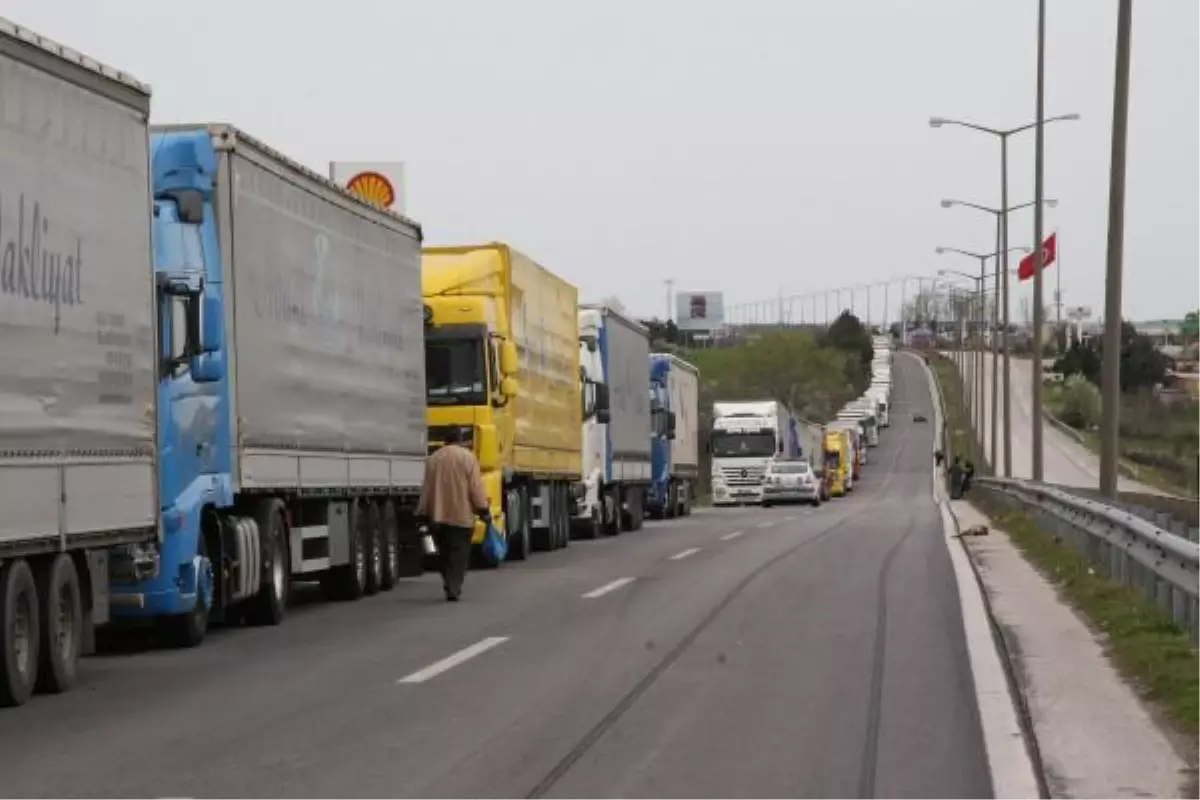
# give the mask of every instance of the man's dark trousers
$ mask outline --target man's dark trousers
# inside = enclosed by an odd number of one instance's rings
[[[469,566],[472,543],[472,529],[452,525],[439,524],[432,526],[432,532],[439,555],[440,569],[446,596],[456,598],[461,594],[466,572]]]

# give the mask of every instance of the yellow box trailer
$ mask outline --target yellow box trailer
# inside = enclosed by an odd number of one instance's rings
[[[555,549],[569,544],[570,521],[582,467],[581,398],[577,288],[508,245],[491,243],[473,246],[433,247],[422,250],[422,273],[426,344],[427,423],[431,450],[443,444],[447,428],[460,428],[478,457],[498,529],[508,538],[508,558],[523,559],[530,551]],[[473,541],[481,543],[485,529],[479,524]]]

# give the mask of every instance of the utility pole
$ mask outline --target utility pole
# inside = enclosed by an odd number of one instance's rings
[[[667,279],[664,281],[666,288],[666,315],[665,319],[668,323],[672,321],[673,315],[673,288],[675,281],[672,279]]]
[[[1033,305],[1033,333],[1032,408],[1031,418],[1032,430],[1031,444],[1032,460],[1032,480],[1044,481],[1043,442],[1043,379],[1042,372],[1044,312],[1043,277],[1044,257],[1043,234],[1044,163],[1045,35],[1046,0],[1038,0],[1035,154],[1035,218],[1033,266],[1034,270]]]
[[[1125,185],[1131,38],[1132,0],[1119,0],[1118,15],[1111,157],[1105,305],[1105,325],[1102,370],[1102,400],[1100,490],[1104,497],[1116,499],[1118,479],[1120,399],[1120,341],[1121,336]]]

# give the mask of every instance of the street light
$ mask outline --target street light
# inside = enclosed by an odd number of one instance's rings
[[[1010,136],[1037,127],[1037,160],[1034,204],[1042,199],[1041,139],[1044,126],[1049,123],[1064,121],[1077,121],[1082,117],[1076,112],[1045,118],[1042,112],[1042,53],[1044,22],[1044,0],[1039,0],[1038,114],[1035,122],[1009,129],[996,129],[970,122],[934,116],[929,121],[930,127],[957,126],[999,137],[1001,145],[1001,240],[999,250],[1003,251],[1004,276],[1008,275],[1008,250],[1007,144]],[[1042,392],[1040,369],[1035,369],[1033,383],[1032,444],[1033,478],[1040,481],[1043,473],[1041,404]],[[1034,342],[1040,364],[1042,314],[1041,211],[1039,206],[1035,213],[1035,244],[1039,254],[1035,257],[1034,294]],[[1004,389],[1005,453],[1006,475],[1011,477],[1011,431],[1010,352],[1009,331],[1006,325],[1001,336],[1004,353]],[[1009,282],[1006,277],[1003,283],[1002,305],[1004,318],[1009,318]]]
[[[1005,256],[1002,263],[1007,264],[1007,253],[1011,251],[1027,252],[1028,248],[1016,247],[983,254],[952,247],[936,247],[936,254],[954,253],[979,260],[979,276],[975,276],[953,270],[939,270],[939,275],[950,274],[961,275],[976,282],[976,302],[979,306],[978,311],[979,317],[976,321],[977,331],[979,322],[986,322],[983,318],[983,289],[986,279],[993,276],[986,273],[986,261],[990,258],[996,258],[999,265],[1001,256]],[[971,412],[973,428],[982,434],[985,420],[983,397],[984,391],[983,368],[983,350],[982,345],[977,348],[972,359],[971,382]],[[1004,283],[1006,287],[1008,270],[1006,266],[998,266],[994,274],[999,285],[999,276],[1003,273],[1005,277]],[[994,453],[996,437],[996,432],[993,424],[992,437],[993,454],[991,463],[994,475],[995,469]],[[993,301],[993,322],[995,319],[995,301]],[[993,420],[995,411],[995,398],[993,394]],[[993,324],[992,335],[994,341],[995,329]]]
[[[994,473],[999,474],[997,455],[999,400],[999,372],[1000,351],[995,334],[999,303],[994,301],[992,326],[993,334],[991,338],[992,366],[991,450],[990,455]],[[1036,200],[1005,208],[997,209],[966,201],[944,198],[941,202],[942,208],[965,207],[992,214],[996,217],[997,233],[997,252],[1003,247],[1001,231],[1001,217],[1007,213],[1036,205]],[[1004,475],[1010,478],[1012,473],[1011,458],[1011,443],[1012,431],[1008,414],[1010,385],[1009,352],[1007,344],[1003,347],[1004,361],[1004,393],[1006,414],[1005,418],[1004,453]],[[995,292],[999,301],[1002,288],[1000,278],[1004,277],[1003,291],[1006,299],[1008,288],[1008,271],[997,269],[995,273]],[[1007,302],[1003,302],[1003,336],[1006,344],[1010,324]],[[1058,205],[1058,200],[1047,198],[1042,201],[1046,206],[1053,208]]]

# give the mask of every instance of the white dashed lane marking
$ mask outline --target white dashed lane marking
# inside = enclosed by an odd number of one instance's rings
[[[635,579],[631,577],[624,577],[612,581],[580,596],[584,599],[595,599],[632,583]]]
[[[509,637],[488,637],[443,659],[398,680],[397,683],[404,684],[416,684],[423,683],[507,641]]]
[[[724,535],[719,538],[723,541],[727,541],[735,539],[743,535],[744,531],[739,530]]]
[[[691,556],[700,551],[700,548],[688,548],[670,557],[670,560],[675,561],[681,560]]]

